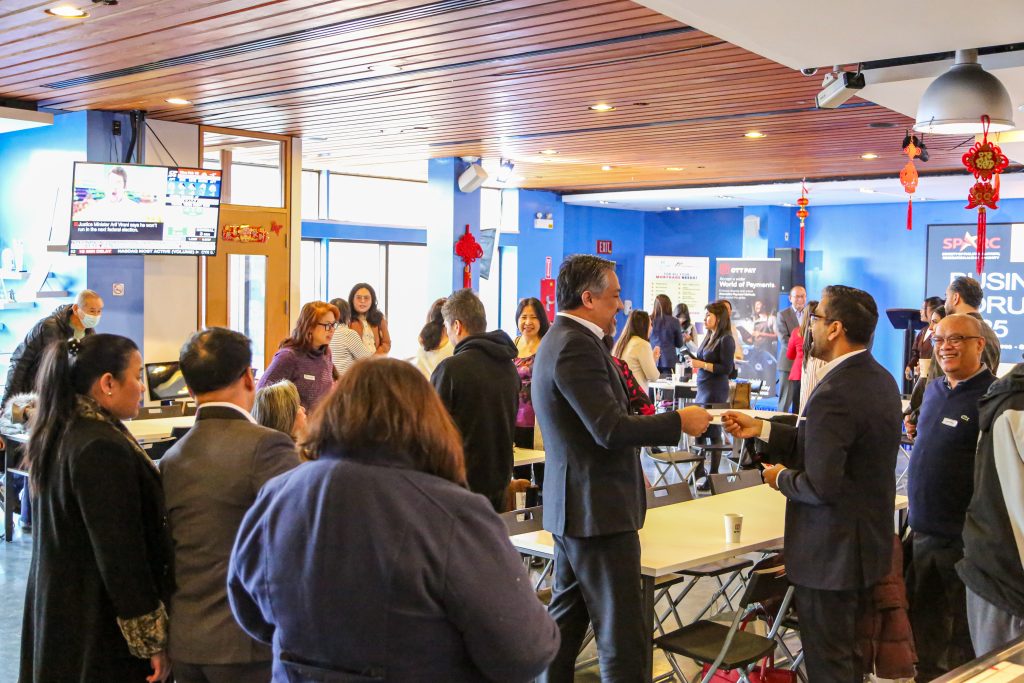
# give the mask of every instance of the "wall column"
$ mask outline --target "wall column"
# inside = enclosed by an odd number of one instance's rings
[[[458,177],[469,165],[459,159],[452,157],[428,160],[428,177],[429,195],[427,229],[427,251],[430,267],[428,283],[430,300],[446,296],[463,286],[463,262],[454,254],[454,246],[468,224],[474,237],[479,239],[480,221],[480,190],[464,193],[458,189]],[[472,289],[478,290],[478,262],[472,265]]]

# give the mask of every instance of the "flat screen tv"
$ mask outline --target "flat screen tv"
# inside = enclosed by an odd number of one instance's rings
[[[74,167],[69,253],[83,255],[189,255],[212,256],[216,254],[221,186],[221,170],[127,164],[75,162]]]
[[[190,396],[178,361],[159,363],[148,363],[144,365],[146,387],[148,391],[149,401],[146,403],[158,403],[164,401],[188,399]]]

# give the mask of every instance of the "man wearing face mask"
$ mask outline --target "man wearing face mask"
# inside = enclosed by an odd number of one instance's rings
[[[75,304],[67,304],[59,307],[52,313],[38,322],[29,332],[12,354],[3,398],[0,405],[6,405],[8,399],[15,394],[33,392],[36,375],[44,352],[52,342],[72,338],[81,339],[87,334],[93,333],[100,320],[103,308],[103,299],[93,290],[83,290],[78,296]]]

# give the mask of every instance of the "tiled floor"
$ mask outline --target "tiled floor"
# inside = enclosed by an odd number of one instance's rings
[[[17,681],[20,655],[21,625],[23,612],[26,581],[32,553],[32,537],[16,529],[12,542],[7,543],[0,540],[0,616],[0,682],[11,683]]]

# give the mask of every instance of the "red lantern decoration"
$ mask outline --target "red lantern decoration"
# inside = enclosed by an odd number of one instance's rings
[[[905,192],[911,195],[908,200],[907,221],[907,230],[912,230],[912,195],[916,191],[919,179],[919,176],[913,163],[914,158],[921,154],[921,148],[916,145],[916,137],[911,137],[911,139],[902,150],[908,157],[908,163],[900,170],[900,182],[904,186]]]
[[[983,127],[983,139],[975,144],[968,152],[963,155],[962,161],[965,166],[974,176],[976,181],[969,192],[967,209],[978,208],[977,250],[976,271],[980,276],[984,267],[986,244],[987,209],[996,209],[999,198],[999,174],[1009,166],[1009,161],[998,146],[989,142],[987,138],[990,120],[988,115],[983,115],[981,120]]]
[[[483,256],[483,251],[481,246],[475,239],[470,231],[470,225],[466,224],[464,233],[455,244],[455,254],[461,258],[464,264],[463,283],[463,288],[470,288],[472,284],[471,265],[472,263]]]
[[[800,221],[800,242],[799,261],[803,264],[805,255],[805,221],[809,214],[806,208],[809,204],[809,200],[807,197],[808,190],[804,181],[802,183],[801,196],[797,201],[799,208],[796,214]]]

